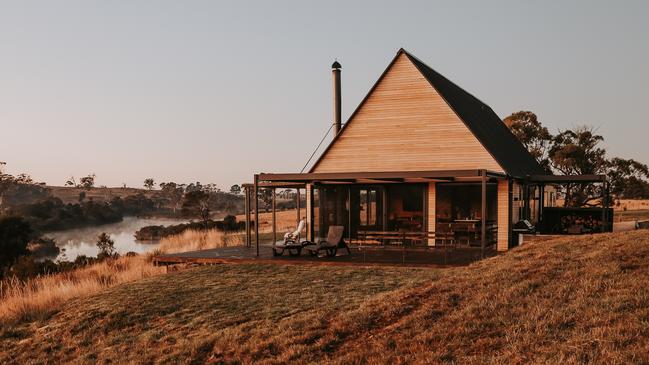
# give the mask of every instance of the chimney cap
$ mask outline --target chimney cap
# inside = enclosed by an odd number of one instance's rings
[[[342,67],[340,63],[336,60],[332,65],[332,69],[341,69]]]

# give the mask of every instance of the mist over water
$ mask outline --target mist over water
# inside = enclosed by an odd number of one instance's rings
[[[148,218],[124,217],[122,222],[97,226],[74,229],[56,232],[45,233],[46,236],[55,240],[57,246],[62,249],[56,259],[73,261],[78,255],[96,256],[99,252],[96,246],[98,236],[102,233],[108,233],[115,242],[115,248],[119,254],[125,254],[129,252],[143,253],[153,250],[159,245],[159,241],[137,241],[134,235],[136,231],[145,226],[156,225],[173,225],[187,222],[187,220],[164,218]]]

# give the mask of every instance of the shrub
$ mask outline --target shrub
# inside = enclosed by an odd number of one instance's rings
[[[2,271],[15,262],[18,257],[28,254],[27,245],[33,233],[32,229],[28,222],[19,217],[5,217],[0,219],[0,278],[2,274]]]

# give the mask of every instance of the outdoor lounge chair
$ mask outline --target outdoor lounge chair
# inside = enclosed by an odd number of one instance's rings
[[[299,223],[294,232],[287,232],[284,237],[284,241],[285,243],[290,242],[297,242],[304,231],[306,227],[306,222],[304,218],[299,221]]]
[[[338,248],[345,248],[348,254],[351,254],[350,250],[348,246],[343,239],[344,226],[330,226],[327,235],[327,239],[321,241],[317,244],[312,243],[304,246],[304,249],[308,251],[313,256],[317,256],[322,251],[324,251],[328,257],[335,257],[337,253]]]
[[[304,245],[307,241],[300,243],[299,238],[305,229],[306,223],[303,218],[298,224],[297,229],[293,232],[287,232],[284,237],[284,243],[275,243],[273,246],[273,256],[283,256],[284,251],[288,251],[290,256],[299,256]]]

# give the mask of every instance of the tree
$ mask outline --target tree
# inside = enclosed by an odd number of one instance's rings
[[[153,178],[148,178],[144,180],[144,187],[148,189],[148,190],[152,190],[155,184],[155,182]]]
[[[605,149],[599,147],[599,143],[603,141],[603,137],[594,133],[591,127],[582,126],[572,130],[561,131],[552,138],[552,144],[548,152],[551,163],[553,169],[565,175],[606,174],[608,165]],[[574,184],[566,184],[564,206],[573,206],[577,207],[595,205],[591,202],[601,199],[602,194],[602,185],[589,183],[576,183]]]
[[[118,255],[114,246],[114,242],[109,235],[105,233],[101,233],[98,237],[96,245],[99,249],[99,253],[97,257],[100,259],[110,258],[114,258]]]
[[[174,213],[176,212],[182,202],[185,191],[185,184],[178,184],[174,182],[163,182],[158,185],[161,187],[160,194],[171,203]]]
[[[235,184],[236,185],[232,185],[230,189],[230,193],[234,195],[240,195],[241,193],[241,187],[239,185]]]
[[[49,190],[44,183],[37,183],[28,174],[21,174],[14,176],[10,174],[2,173],[1,167],[5,165],[4,163],[0,163],[0,208],[4,207],[5,205],[9,206],[19,204],[26,204],[46,198],[49,194]],[[3,211],[0,209],[0,213]]]
[[[79,186],[78,185],[74,176],[70,176],[70,178],[65,182],[65,186],[75,187]]]
[[[193,190],[186,193],[185,194],[183,202],[182,210],[185,215],[192,217],[198,217],[204,220],[209,214],[209,205],[210,195],[207,191],[201,190]]]
[[[19,217],[9,216],[11,217],[6,217],[0,218],[0,278],[2,275],[2,271],[14,263],[20,256],[28,254],[27,245],[33,233],[32,229],[28,222]]]
[[[273,193],[272,189],[268,188],[263,188],[258,190],[258,197],[264,204],[264,208],[266,212],[269,212],[270,208],[272,204],[272,193]]]
[[[613,158],[609,163],[607,176],[610,187],[611,194],[619,198],[634,199],[641,199],[649,197],[649,182],[646,180],[649,179],[649,167],[646,165],[632,159]]]
[[[510,129],[512,132],[527,149],[531,154],[547,172],[551,172],[550,161],[548,155],[548,149],[553,137],[546,127],[543,127],[536,115],[530,111],[519,111],[508,116],[503,121]]]
[[[86,197],[86,193],[85,191],[81,191],[80,193],[79,191],[78,202],[81,203],[82,203]]]
[[[87,190],[89,190],[93,188],[94,187],[96,175],[93,173],[81,178],[79,182],[79,186]]]
[[[649,197],[649,170],[647,166],[634,160],[627,160],[619,158],[607,159],[605,149],[600,146],[604,138],[589,127],[583,126],[561,131],[555,136],[543,126],[535,114],[529,111],[520,111],[513,114],[504,119],[505,124],[509,127],[512,132],[548,172],[569,175],[592,174],[606,174],[610,185],[610,191],[615,198],[630,197],[640,198]],[[561,192],[564,196],[564,205],[577,207],[594,205],[601,199],[603,186],[599,184],[585,183],[572,183],[562,187]]]

